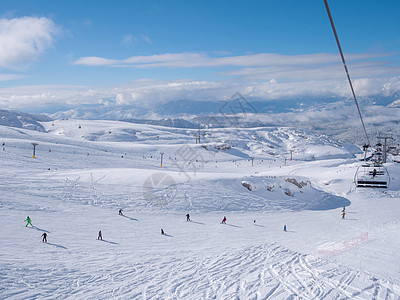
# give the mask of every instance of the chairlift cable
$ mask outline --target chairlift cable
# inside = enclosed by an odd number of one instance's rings
[[[324,0],[325,5],[330,21],[337,44],[341,57],[344,67],[350,86],[352,93],[360,118],[369,146],[371,144],[365,127],[361,112],[358,103],[352,83],[348,70],[344,56],[335,27],[331,13],[329,7],[327,0]]]

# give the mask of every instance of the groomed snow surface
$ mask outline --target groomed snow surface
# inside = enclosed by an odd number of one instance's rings
[[[400,199],[399,164],[387,163],[392,183],[388,189],[355,189],[353,179],[361,155],[357,147],[292,128],[215,129],[202,132],[201,144],[195,144],[196,131],[120,122],[62,120],[42,123],[47,133],[0,126],[1,143],[6,145],[0,151],[0,189],[0,299],[400,299],[400,245],[399,232]],[[33,227],[24,227],[27,215],[32,219]],[[33,142],[37,143],[36,158],[32,158]],[[40,236],[48,232],[48,243],[43,243]],[[102,231],[103,240],[97,240],[98,230]],[[340,214],[346,205],[345,220]],[[123,209],[123,216],[118,215],[118,209]],[[163,152],[163,168],[159,166]],[[185,221],[187,212],[192,221]],[[225,215],[227,224],[220,224]],[[160,235],[161,227],[166,234]]]

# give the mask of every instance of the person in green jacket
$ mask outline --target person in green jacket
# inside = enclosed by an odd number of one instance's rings
[[[32,228],[33,226],[31,222],[31,220],[29,216],[28,215],[25,221],[27,222],[26,226],[26,228],[29,224]]]

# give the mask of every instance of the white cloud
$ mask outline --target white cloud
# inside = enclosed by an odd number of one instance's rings
[[[18,68],[27,63],[33,62],[50,46],[51,46],[55,38],[60,31],[56,24],[50,19],[43,17],[39,18],[35,17],[21,17],[23,18],[4,19],[0,19],[0,67],[10,69]]]
[[[18,79],[26,78],[26,76],[18,74],[0,74],[0,82],[3,81],[17,80]]]
[[[167,54],[144,56],[135,56],[121,60],[96,57],[100,60],[112,61],[114,67],[152,68],[169,67],[177,68],[208,67],[223,67],[227,66],[240,67],[262,67],[285,66],[310,66],[330,64],[340,62],[340,57],[336,54],[328,54],[324,53],[304,55],[285,55],[270,53],[263,53],[248,55],[217,57],[211,57],[202,53],[165,53]],[[381,57],[386,55],[368,54],[352,54],[347,56],[348,61]],[[82,57],[73,63],[86,66],[95,66],[92,64],[86,64],[87,57]],[[100,62],[99,66],[104,66]]]
[[[336,64],[310,65],[309,66],[303,65],[276,66],[253,68],[242,68],[223,72],[222,75],[231,76],[240,76],[244,77],[248,80],[251,79],[255,80],[282,79],[311,80],[341,79],[346,80],[345,71],[342,64]],[[384,76],[400,74],[400,66],[392,66],[388,65],[384,62],[373,61],[363,62],[356,61],[349,64],[349,71],[352,78]]]
[[[143,34],[141,34],[140,37],[142,40],[149,44],[152,44],[152,42],[150,38],[150,37],[147,36]]]
[[[200,68],[209,67],[218,68],[229,67],[228,71],[220,71],[219,75],[233,77],[239,77],[246,81],[252,81],[256,80],[267,81],[272,79],[279,80],[296,80],[300,81],[317,80],[345,80],[345,72],[340,59],[339,55],[322,53],[318,54],[300,55],[284,55],[269,53],[263,53],[248,55],[234,56],[212,57],[203,53],[168,53],[164,54],[144,56],[135,56],[124,59],[110,59],[99,57],[84,57],[80,58],[74,62],[75,65],[88,66],[104,66],[117,68],[124,67],[139,69],[168,68]],[[396,75],[400,73],[400,66],[387,61],[379,60],[383,57],[399,55],[396,53],[387,53],[385,54],[351,54],[347,55],[347,60],[350,72],[351,78],[386,77]]]
[[[143,34],[137,35],[139,36],[134,36],[130,34],[123,35],[121,43],[125,45],[130,45],[128,44],[136,43],[142,41],[143,41],[148,44],[152,44],[152,43],[151,39],[147,36]]]
[[[74,62],[74,64],[78,65],[93,66],[110,66],[114,65],[114,61],[112,60],[107,59],[98,57],[83,57],[85,58],[81,58]]]
[[[122,39],[121,43],[126,45],[130,44],[134,41],[134,37],[132,35],[128,34],[129,35],[124,35],[122,38]]]
[[[106,103],[110,105],[124,105],[135,104],[148,105],[180,99],[203,100],[212,100],[229,99],[237,90],[250,100],[255,99],[261,100],[284,99],[295,97],[318,97],[335,96],[351,98],[351,93],[346,79],[339,81],[335,80],[307,81],[281,81],[277,80],[259,81],[226,80],[220,81],[179,80],[175,81],[147,80],[138,80],[126,85],[100,88],[79,86],[31,86],[7,88],[0,89],[0,106],[4,108],[17,109],[28,107],[67,105],[74,106],[80,105]],[[357,96],[366,96],[376,93],[389,93],[400,89],[400,77],[392,77],[390,78],[364,78],[355,80],[354,85],[356,89]]]
[[[228,71],[219,74],[229,76],[228,79],[215,81],[197,80],[157,80],[149,79],[137,80],[127,85],[101,88],[87,87],[46,86],[0,89],[0,106],[11,108],[20,108],[25,106],[54,105],[65,103],[72,106],[84,104],[93,104],[104,103],[103,99],[107,99],[107,105],[123,105],[137,103],[146,104],[156,102],[163,102],[180,99],[207,100],[229,99],[237,90],[247,98],[267,101],[273,99],[286,99],[296,97],[315,97],[336,96],[350,98],[351,94],[340,57],[336,54],[284,55],[265,53],[249,55],[235,56],[211,57],[203,53],[167,53],[158,55],[136,56],[121,60],[98,57],[82,57],[75,61],[74,65],[89,66],[147,68],[171,67],[176,68],[199,67],[230,67]],[[386,54],[354,54],[346,56],[356,91],[357,96],[364,96],[380,93],[389,93],[400,89],[400,67],[378,60]]]

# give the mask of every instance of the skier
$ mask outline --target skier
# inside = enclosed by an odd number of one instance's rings
[[[119,215],[123,215],[122,210],[121,208],[119,211]]]
[[[165,230],[161,229],[161,235],[165,235],[164,231]]]
[[[226,224],[226,219],[227,221],[226,217],[225,215],[221,223],[222,224]]]
[[[373,177],[375,177],[377,173],[377,171],[375,168],[372,173]]]
[[[255,218],[253,221],[254,225],[256,222]]]
[[[25,221],[27,222],[26,226],[26,228],[29,224],[32,228],[33,226],[31,222],[31,220],[29,216],[28,215]]]
[[[102,236],[101,229],[98,234],[98,238],[96,239],[101,240],[102,240]]]
[[[288,226],[284,225],[283,230],[284,231],[286,232],[287,231],[287,227]]]
[[[345,211],[342,211],[342,219],[345,219],[345,213],[346,215]]]
[[[47,243],[47,234],[45,231],[42,235],[43,238],[42,241],[43,242]]]
[[[190,215],[188,214],[186,214],[186,220],[189,221],[190,221]]]

